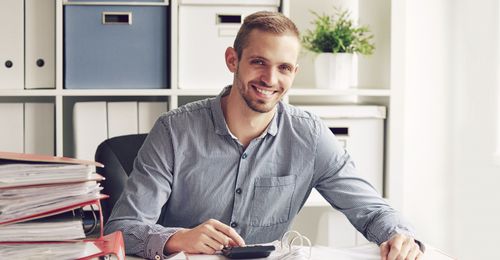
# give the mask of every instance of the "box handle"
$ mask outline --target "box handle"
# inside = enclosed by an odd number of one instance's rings
[[[333,134],[338,136],[339,135],[348,136],[349,134],[349,128],[347,127],[330,127],[330,130]]]
[[[131,25],[132,23],[132,13],[130,12],[102,12],[102,24],[106,25],[117,24],[126,24]]]
[[[347,149],[349,136],[349,128],[347,127],[329,127],[330,131],[337,137],[337,140],[341,147],[342,147],[345,149]]]
[[[241,24],[242,20],[242,16],[241,14],[237,15],[219,14],[217,14],[216,24]]]

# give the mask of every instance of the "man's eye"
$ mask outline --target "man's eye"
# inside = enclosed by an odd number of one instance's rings
[[[281,67],[280,65],[280,70],[288,72],[292,72],[293,68],[291,66],[287,65],[282,65]]]
[[[259,65],[263,65],[265,63],[261,60],[253,60],[252,59],[251,64]]]

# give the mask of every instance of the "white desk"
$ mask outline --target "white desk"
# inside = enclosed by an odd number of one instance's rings
[[[316,246],[312,248],[311,260],[325,260],[329,259],[342,260],[379,260],[380,258],[378,245],[373,244],[350,248],[345,248],[339,249],[326,247]],[[426,260],[453,260],[453,258],[430,246],[426,245],[426,250],[424,258]],[[224,256],[218,255],[189,255],[189,260],[228,260]],[[275,260],[280,259],[273,254],[267,258],[259,258],[262,260]],[[127,256],[126,260],[137,260],[142,258]]]

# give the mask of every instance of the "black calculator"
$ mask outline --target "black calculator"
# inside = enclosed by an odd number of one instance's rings
[[[252,246],[234,247],[226,247],[222,249],[222,254],[227,257],[233,259],[238,259],[259,258],[264,258],[269,256],[271,252],[275,250],[275,246],[271,245],[266,246],[262,245],[250,245]]]

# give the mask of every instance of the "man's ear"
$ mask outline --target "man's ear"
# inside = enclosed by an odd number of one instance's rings
[[[237,70],[238,60],[237,53],[235,49],[231,47],[226,48],[225,57],[226,64],[230,72],[235,73]]]

